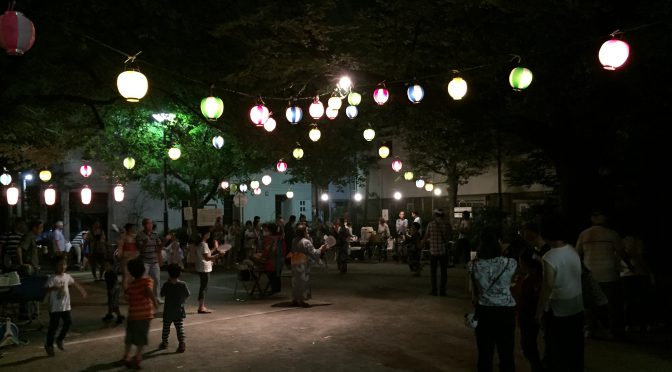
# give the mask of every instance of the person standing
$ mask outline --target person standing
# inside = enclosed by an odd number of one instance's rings
[[[196,266],[196,270],[199,274],[200,284],[199,288],[198,301],[199,305],[198,310],[198,314],[207,314],[212,312],[206,308],[204,302],[205,294],[207,291],[210,274],[212,271],[212,262],[216,259],[220,252],[218,251],[212,254],[207,242],[210,238],[210,233],[206,232],[202,236],[199,244],[197,248]]]
[[[43,232],[43,222],[36,220],[30,223],[28,232],[23,235],[18,251],[19,253],[19,261],[21,265],[27,269],[28,273],[37,273],[40,268],[40,256],[42,253],[38,247],[36,241],[37,237]]]
[[[378,252],[379,261],[382,260],[387,260],[387,252],[388,240],[391,235],[390,230],[385,218],[381,217],[379,220],[379,224],[377,228]]]
[[[120,266],[122,277],[122,288],[125,290],[131,279],[129,272],[128,274],[127,264],[129,261],[138,257],[138,253],[136,239],[137,234],[135,224],[127,223],[124,228],[124,232],[121,234],[118,245],[120,252]]]
[[[431,279],[432,290],[430,294],[433,296],[441,295],[446,297],[447,273],[448,259],[447,259],[449,239],[451,234],[451,227],[443,221],[444,213],[442,209],[434,209],[434,219],[428,223],[424,241],[426,245],[429,244]],[[437,268],[440,268],[440,282],[437,286]]]
[[[154,226],[151,218],[144,218],[142,221],[143,230],[136,234],[136,245],[139,255],[139,257],[144,265],[145,271],[152,280],[153,284],[153,294],[159,304],[164,303],[160,298],[159,288],[160,284],[160,263],[162,246],[160,237],[154,232]]]
[[[456,250],[457,256],[454,261],[457,265],[461,261],[465,263],[469,262],[470,258],[471,246],[471,229],[472,231],[471,215],[469,211],[464,211],[458,227],[458,231],[459,233],[458,237]]]
[[[336,236],[337,260],[337,265],[340,273],[343,274],[347,273],[347,266],[349,259],[349,248],[350,240],[352,236],[350,231],[346,225],[346,222],[344,218],[339,218],[339,225]]]
[[[186,312],[184,306],[186,299],[190,296],[190,292],[185,282],[179,280],[181,272],[181,267],[176,264],[170,264],[167,268],[169,276],[168,281],[164,283],[161,289],[161,294],[165,299],[165,303],[163,315],[162,341],[158,349],[166,349],[168,346],[168,339],[170,332],[170,325],[174,324],[179,344],[176,353],[183,353],[186,349],[185,338],[184,333],[183,320],[186,316]]]
[[[413,210],[412,213],[413,223],[418,223],[420,226],[419,231],[422,235],[422,220],[417,211]]]
[[[287,241],[290,247],[291,243],[295,236],[295,228],[296,216],[292,214],[289,218],[288,222],[285,224],[284,229],[284,237],[285,241]],[[290,248],[289,251],[291,251],[291,246]]]
[[[87,234],[86,239],[85,239],[90,251],[90,265],[92,274],[95,281],[103,280],[103,276],[106,248],[106,241],[105,234],[102,229],[100,223],[97,221],[93,223],[91,230]],[[61,223],[61,229],[62,227],[62,221]],[[96,273],[99,272],[99,275]]]
[[[414,276],[420,276],[422,265],[420,259],[422,248],[422,239],[420,231],[421,225],[416,222],[412,222],[410,229],[410,235],[405,243],[407,247],[408,259],[409,267]]]
[[[66,242],[63,231],[64,224],[63,221],[57,221],[54,227],[52,241],[53,252],[55,257],[67,256],[67,251]]]
[[[21,218],[16,218],[13,225],[13,229],[2,237],[0,240],[0,246],[2,250],[2,260],[0,263],[0,267],[2,268],[3,272],[14,271],[18,270],[19,266],[23,264],[21,255],[22,253],[19,247],[26,232],[26,222]]]
[[[154,295],[153,290],[155,286],[151,278],[145,276],[146,266],[140,258],[128,261],[128,270],[133,278],[125,292],[128,300],[128,314],[126,327],[125,344],[124,354],[121,361],[129,368],[140,369],[140,365],[142,358],[142,350],[148,343],[148,335],[151,321],[154,317],[154,312],[158,304],[157,299]],[[136,346],[136,354],[131,358],[131,350],[134,345]],[[149,221],[150,230],[152,227],[151,219]]]
[[[310,283],[310,275],[309,260],[318,260],[321,255],[327,246],[323,245],[318,249],[315,248],[309,238],[306,226],[302,224],[297,224],[295,231],[295,237],[292,243],[292,251],[288,255],[291,261],[292,275],[292,305],[303,307],[310,307],[305,301],[312,298]]]

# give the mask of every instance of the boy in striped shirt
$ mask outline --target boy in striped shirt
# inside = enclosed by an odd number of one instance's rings
[[[145,267],[141,260],[137,259],[133,259],[128,262],[128,271],[134,279],[128,286],[125,292],[128,300],[129,309],[128,312],[125,342],[125,352],[122,360],[128,368],[140,369],[140,365],[143,347],[148,344],[148,333],[151,320],[154,316],[154,310],[158,305],[157,300],[153,293],[153,280],[145,275]],[[136,353],[134,357],[130,356],[132,345],[136,345]]]

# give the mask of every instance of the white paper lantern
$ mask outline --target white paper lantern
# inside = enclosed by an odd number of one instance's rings
[[[46,205],[51,206],[55,204],[56,196],[56,192],[54,188],[50,186],[48,188],[44,190],[44,200]]]
[[[229,188],[230,185],[228,181],[223,181],[220,183],[220,187],[224,190],[228,188]]]
[[[341,108],[342,104],[342,100],[338,97],[330,97],[328,101],[328,108],[332,108],[333,109],[338,110]]]
[[[91,203],[92,197],[92,191],[88,186],[84,186],[80,193],[81,195],[81,200],[82,204],[87,205]]]
[[[358,202],[362,201],[363,197],[363,195],[359,192],[354,195],[354,200]]]
[[[288,199],[292,199],[294,196],[294,192],[290,190],[291,191],[287,191],[286,196]]]
[[[423,188],[425,185],[425,181],[421,179],[417,179],[415,182],[416,187],[419,188]]]
[[[309,139],[310,137],[311,141],[316,142],[321,138],[321,131],[316,127],[318,126],[314,126],[309,132]]]
[[[435,196],[439,196],[443,193],[442,192],[441,188],[437,188],[439,187],[435,188],[434,188],[433,192]]]
[[[375,132],[372,128],[368,128],[364,130],[363,135],[363,136],[365,140],[370,142],[371,141],[375,138]]]
[[[271,132],[276,128],[277,124],[275,119],[271,117],[269,117],[267,121],[263,124],[264,128],[267,132]]]
[[[262,178],[262,184],[266,186],[270,185],[272,181],[272,179],[270,175],[264,175]]]
[[[260,188],[257,188],[253,189],[253,194],[257,196],[260,195],[261,195],[262,192]]]
[[[426,191],[430,192],[434,189],[434,185],[431,183],[426,183],[424,188],[425,188]]]
[[[338,110],[331,107],[328,107],[326,110],[326,115],[328,119],[333,120],[337,117],[338,113]]]
[[[449,95],[455,100],[460,100],[466,95],[468,87],[466,81],[460,77],[454,77],[450,82],[447,87]]]
[[[44,182],[48,182],[52,177],[52,173],[48,170],[43,170],[39,172],[39,178]]]
[[[19,190],[17,187],[13,186],[7,189],[6,195],[7,199],[7,203],[12,206],[17,204],[18,203],[19,195]]]
[[[321,193],[321,200],[325,202],[329,200],[329,195],[327,193],[323,193],[322,195]]]
[[[314,101],[313,102],[309,107],[309,113],[312,118],[316,120],[320,119],[324,114],[325,110],[323,105],[321,101],[320,103],[319,97],[315,97]]]
[[[395,200],[401,200],[402,196],[402,194],[398,191],[394,193],[393,196]]]
[[[180,149],[176,147],[173,147],[168,150],[168,155],[171,160],[178,160],[181,156],[181,151]]]
[[[218,136],[214,136],[212,139],[212,145],[217,149],[221,149],[223,146],[225,142],[223,137],[219,135]]]
[[[138,71],[132,70],[127,70],[118,75],[117,82],[118,92],[129,102],[137,102],[145,96],[148,90],[148,81],[145,75]]]
[[[387,158],[390,154],[390,149],[388,146],[384,145],[381,145],[378,151],[380,157],[383,159]]]
[[[122,202],[124,199],[125,195],[125,191],[123,186],[119,184],[115,186],[113,190],[114,198],[116,202]]]
[[[12,182],[12,178],[10,174],[6,173],[2,173],[4,174],[0,175],[0,184],[4,185],[2,186],[6,186],[8,185]]]
[[[247,192],[248,188],[247,184],[243,183],[242,182],[239,186],[239,188],[240,192],[244,193]]]
[[[136,162],[134,158],[132,157],[126,157],[123,161],[123,165],[126,169],[130,170],[134,168]]]
[[[250,186],[254,191],[254,189],[258,189],[260,186],[260,185],[259,181],[254,180],[250,182]]]

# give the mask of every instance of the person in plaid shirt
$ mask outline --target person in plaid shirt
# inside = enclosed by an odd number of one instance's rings
[[[432,288],[431,295],[436,296],[446,296],[447,272],[448,259],[447,258],[447,250],[452,230],[450,225],[443,221],[444,213],[442,209],[437,209],[433,211],[435,219],[428,223],[425,235],[425,244],[429,243],[431,280]],[[441,281],[437,292],[437,266],[440,267]]]

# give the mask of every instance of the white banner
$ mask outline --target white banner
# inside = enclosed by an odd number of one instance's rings
[[[223,209],[209,208],[207,209],[197,209],[197,226],[213,226],[215,222],[217,217],[223,216]]]

